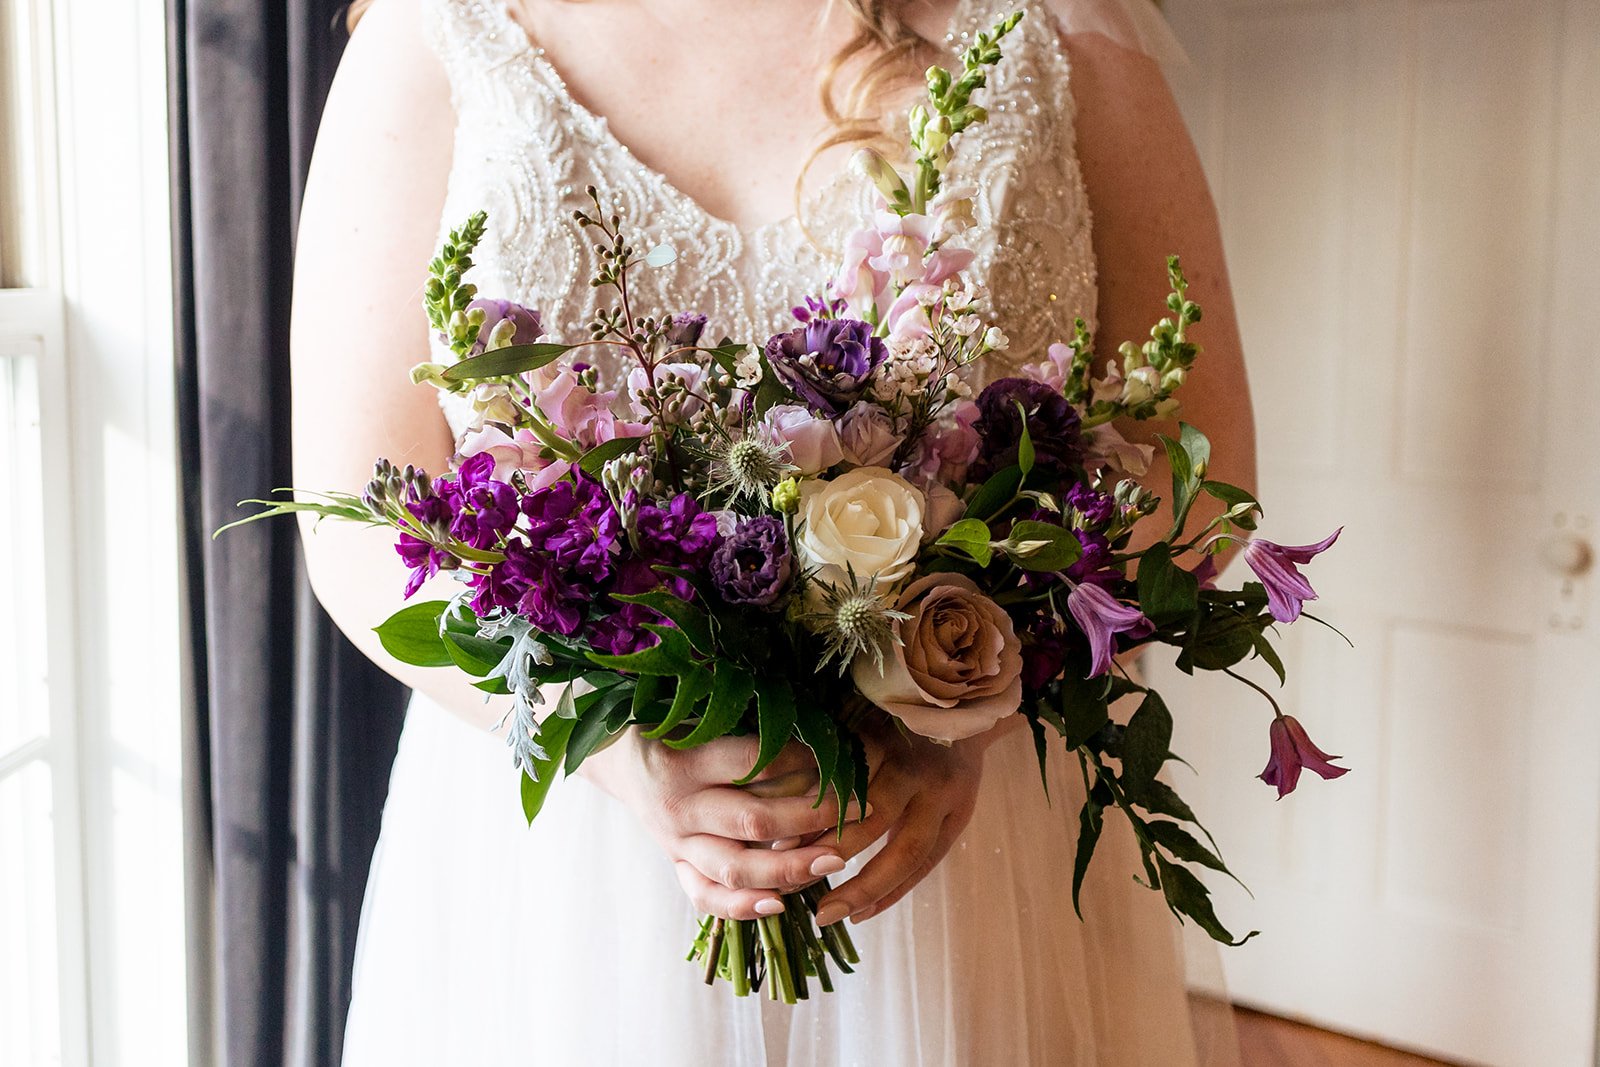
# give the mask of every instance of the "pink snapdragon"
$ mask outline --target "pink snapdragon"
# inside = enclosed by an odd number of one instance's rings
[[[586,449],[619,437],[639,437],[648,433],[647,425],[620,420],[611,409],[617,394],[611,391],[596,392],[583,385],[574,371],[564,368],[536,398],[536,406],[559,434]]]

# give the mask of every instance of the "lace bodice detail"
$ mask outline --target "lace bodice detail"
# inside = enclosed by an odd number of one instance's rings
[[[605,119],[586,110],[499,0],[423,0],[428,35],[447,70],[456,114],[454,154],[440,236],[481,208],[489,218],[471,278],[483,296],[512,299],[540,310],[552,340],[581,341],[597,308],[592,247],[572,213],[589,205],[584,190],[592,183],[629,219],[642,249],[664,242],[678,252],[674,263],[629,276],[636,310],[648,314],[697,311],[709,317],[707,337],[759,342],[793,324],[788,309],[819,289],[834,271],[844,239],[868,218],[876,193],[852,172],[839,173],[809,197],[795,216],[750,229],[716,217],[637,158],[612,134]],[[1074,316],[1095,320],[1097,294],[1089,208],[1076,156],[1068,61],[1049,10],[1031,0],[960,0],[946,38],[953,52],[1005,11],[1028,8],[978,101],[989,109],[990,120],[965,132],[946,181],[975,187],[975,225],[957,240],[977,253],[970,274],[991,292],[996,320],[1012,339],[1006,358],[1013,364],[1040,359],[1046,344],[1070,338]],[[447,410],[458,433],[466,411]]]

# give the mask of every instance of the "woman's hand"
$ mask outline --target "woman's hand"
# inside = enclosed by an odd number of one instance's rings
[[[849,918],[858,923],[898,902],[942,860],[971,819],[981,781],[984,752],[994,740],[1019,724],[1021,716],[1013,716],[985,734],[946,746],[886,726],[868,738],[869,750],[877,749],[881,760],[869,788],[871,811],[866,819],[847,827],[837,843],[845,859],[862,852],[880,836],[887,835],[886,845],[856,874],[822,899],[815,918],[821,927]]]
[[[747,788],[731,785],[755,764],[758,745],[754,737],[728,737],[681,752],[630,729],[611,746],[586,760],[579,772],[629,807],[673,861],[683,890],[699,911],[729,919],[752,919],[784,911],[780,896],[845,868],[838,839],[830,831],[837,825],[838,808],[833,796],[815,808],[816,779],[815,759],[803,745],[792,744]],[[815,842],[780,851],[766,843],[797,838]]]

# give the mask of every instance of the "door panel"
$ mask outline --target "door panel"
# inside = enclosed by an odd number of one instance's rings
[[[1600,285],[1600,4],[1590,0],[1168,0],[1166,7],[1194,62],[1171,75],[1218,196],[1256,399],[1268,537],[1299,544],[1346,525],[1340,545],[1313,568],[1328,616],[1357,642],[1354,651],[1311,622],[1285,634],[1292,677],[1281,698],[1324,748],[1344,755],[1353,772],[1333,784],[1312,777],[1281,803],[1254,777],[1265,763],[1268,711],[1232,685],[1153,671],[1183,702],[1207,712],[1182,724],[1174,747],[1201,771],[1185,788],[1255,897],[1218,885],[1224,920],[1264,934],[1223,957],[1233,995],[1256,1006],[1473,1063],[1593,1064],[1600,909],[1600,645],[1592,622],[1593,574],[1583,564],[1600,510],[1600,339]]]

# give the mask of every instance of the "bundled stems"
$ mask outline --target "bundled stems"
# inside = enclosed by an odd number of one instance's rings
[[[829,961],[843,973],[851,973],[860,959],[848,932],[838,923],[819,929],[813,921],[817,907],[830,888],[826,880],[784,898],[785,912],[749,921],[706,917],[688,958],[702,963],[705,983],[712,986],[719,976],[731,983],[735,995],[743,997],[765,985],[769,998],[791,1005],[809,998],[811,977],[825,993],[834,991]]]

